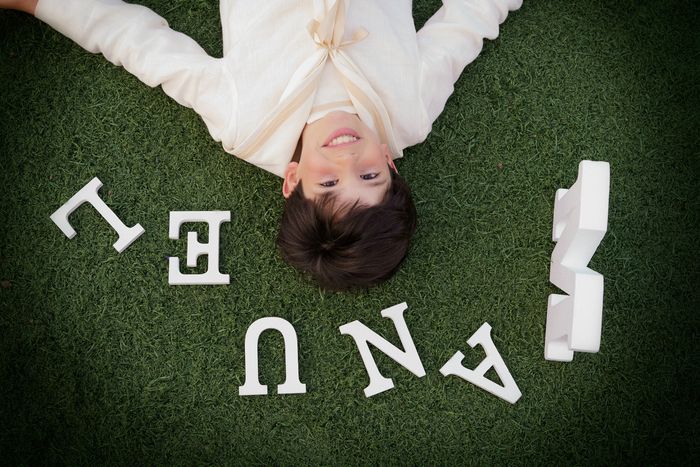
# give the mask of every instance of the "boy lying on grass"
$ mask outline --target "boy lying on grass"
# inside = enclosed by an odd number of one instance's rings
[[[522,0],[447,0],[417,33],[413,24],[411,0],[220,0],[223,41],[223,58],[212,58],[190,37],[170,29],[166,21],[148,8],[115,0],[0,0],[0,7],[21,10],[36,16],[90,52],[103,54],[111,63],[121,66],[151,87],[161,85],[167,95],[200,114],[214,140],[220,141],[227,152],[283,178],[282,193],[286,200],[277,242],[284,260],[315,278],[325,289],[342,290],[375,285],[393,276],[405,256],[416,225],[416,211],[407,185],[397,172],[393,160],[402,156],[402,149],[423,142],[443,108],[463,68],[481,52],[483,38],[494,39],[509,10],[518,9]]]

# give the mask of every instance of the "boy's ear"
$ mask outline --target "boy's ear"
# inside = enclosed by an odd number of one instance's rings
[[[285,198],[289,198],[296,187],[298,182],[297,175],[298,162],[290,162],[285,170],[284,175],[284,180],[282,189],[282,193]]]
[[[382,144],[381,146],[386,158],[387,162],[387,163],[391,169],[393,169],[398,175],[398,171],[396,167],[386,144]]]

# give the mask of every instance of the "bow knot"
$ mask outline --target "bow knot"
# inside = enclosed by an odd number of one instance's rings
[[[367,37],[368,33],[364,28],[357,29],[353,34],[351,39],[346,41],[342,41],[345,27],[345,15],[344,0],[337,0],[331,8],[326,10],[325,15],[321,21],[313,20],[308,24],[307,28],[311,37],[318,46],[325,48],[332,54],[338,49],[358,42]]]

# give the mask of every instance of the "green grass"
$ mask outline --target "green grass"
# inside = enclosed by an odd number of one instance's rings
[[[3,463],[130,464],[442,463],[584,465],[698,463],[698,340],[699,114],[700,14],[694,1],[586,2],[532,1],[508,17],[499,36],[464,73],[427,142],[408,150],[397,166],[414,190],[420,224],[406,264],[389,283],[361,293],[324,293],[282,263],[273,246],[282,203],[280,180],[223,152],[196,115],[96,55],[89,54],[35,19],[12,12],[0,12],[0,287],[0,456]],[[571,364],[544,361],[543,346],[547,295],[558,290],[548,282],[551,219],[555,190],[572,185],[582,158],[611,162],[610,227],[590,266],[606,276],[601,350],[596,354],[577,354]],[[231,210],[233,219],[222,227],[221,270],[232,275],[229,287],[168,287],[166,256],[184,256],[186,242],[167,239],[169,210]],[[392,390],[366,400],[367,375],[353,341],[337,328],[357,318],[397,344],[398,336],[379,310],[407,301],[406,320],[428,375],[419,379],[377,352],[379,368],[397,384]],[[238,397],[244,377],[243,339],[250,323],[263,316],[279,316],[292,322],[299,336],[301,377],[308,394],[276,396],[283,374],[281,338],[265,334],[261,340],[261,381],[271,387],[270,397]],[[478,363],[484,353],[467,347],[467,339],[484,321],[524,396],[513,406],[455,377],[443,378],[437,370],[459,349],[469,365]],[[70,218],[79,235],[69,242],[48,216],[95,175],[103,181],[102,197],[129,226],[140,222],[147,232],[121,255],[111,247],[117,236],[91,207],[81,208]],[[222,53],[216,2],[151,0],[146,3],[214,55]],[[438,0],[414,2],[416,24],[420,26],[439,5]]]

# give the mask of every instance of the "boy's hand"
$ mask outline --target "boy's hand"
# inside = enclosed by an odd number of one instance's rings
[[[12,9],[22,11],[34,15],[36,7],[38,0],[0,0],[0,9]]]

